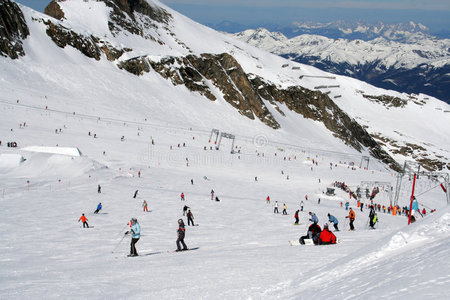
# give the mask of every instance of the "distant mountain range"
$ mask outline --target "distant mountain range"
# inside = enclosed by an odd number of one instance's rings
[[[297,62],[313,65],[323,70],[337,74],[349,76],[365,81],[382,88],[417,94],[422,93],[432,95],[447,102],[450,102],[450,39],[442,39],[429,35],[425,26],[411,22],[407,24],[389,25],[367,25],[357,24],[353,27],[345,26],[345,23],[313,24],[299,24],[292,26],[289,35],[300,34],[294,37],[290,38],[281,32],[272,32],[263,28],[246,30],[232,35],[236,38],[257,47]]]
[[[292,38],[304,34],[321,35],[333,39],[343,38],[352,40],[359,39],[367,41],[380,37],[390,40],[404,42],[412,35],[416,33],[421,33],[443,39],[450,38],[450,30],[446,29],[432,32],[429,28],[422,24],[413,22],[390,24],[381,22],[375,23],[354,22],[340,21],[320,23],[316,22],[295,22],[289,25],[267,24],[260,24],[256,26],[245,25],[231,21],[223,21],[216,24],[207,23],[208,26],[222,32],[232,33],[236,33],[250,29],[264,28],[273,32],[279,32],[288,38]]]

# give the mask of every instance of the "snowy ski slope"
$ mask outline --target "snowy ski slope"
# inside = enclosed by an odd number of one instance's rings
[[[72,47],[58,48],[49,38],[42,23],[32,20],[46,17],[21,5],[32,33],[24,42],[26,56],[14,61],[0,56],[0,239],[0,299],[274,299],[301,299],[315,297],[323,299],[368,299],[395,297],[407,299],[445,299],[449,291],[449,209],[439,184],[421,176],[415,190],[422,207],[438,209],[436,213],[429,215],[408,227],[406,217],[379,213],[380,220],[376,230],[367,230],[368,211],[356,211],[355,232],[349,232],[344,218],[347,213],[340,203],[348,200],[348,194],[338,189],[333,197],[322,194],[334,181],[345,181],[353,190],[363,181],[396,182],[395,174],[378,162],[371,159],[368,171],[358,168],[362,155],[332,136],[323,124],[306,119],[280,106],[287,116],[273,113],[282,128],[274,131],[261,122],[243,117],[221,97],[213,102],[169,82],[153,72],[137,77],[119,69],[104,58],[99,61],[90,60]],[[338,77],[343,97],[340,104],[350,115],[362,112],[371,131],[392,132],[391,124],[405,136],[435,145],[436,155],[447,155],[450,143],[444,129],[449,123],[446,104],[430,97],[422,107],[410,102],[408,110],[386,109],[363,99],[357,88],[372,94],[403,95],[390,91],[383,91],[356,80]],[[181,16],[157,1],[149,1],[168,10],[174,17],[169,29],[194,52],[232,53],[247,72],[257,74],[282,86],[301,84],[310,88],[327,81],[315,78],[299,79],[299,74],[327,74],[300,64],[300,70],[281,68],[285,60],[230,39]],[[104,36],[108,14],[102,2],[70,0],[62,3],[69,18],[62,22],[70,28]],[[291,247],[288,242],[306,233],[309,211],[315,211],[322,227],[329,212],[339,219],[341,231],[336,234],[341,241],[338,245],[318,247]],[[159,36],[168,47],[132,36],[106,37],[112,42],[133,47],[129,57],[151,53],[154,57],[190,53],[160,28]],[[184,205],[189,205],[199,226],[187,227],[186,244],[199,250],[174,254],[177,224]],[[129,259],[129,237],[120,242],[131,217],[136,217],[142,228],[142,236],[137,245],[139,257]],[[224,139],[219,151],[209,141],[211,128],[236,135],[236,154],[230,154],[231,141]],[[399,205],[407,205],[411,190],[411,181],[404,179]],[[56,147],[78,149],[82,156],[51,153]],[[273,201],[287,205],[289,215],[273,214]],[[300,214],[300,226],[294,226],[294,214],[303,199],[306,210]],[[389,192],[381,191],[374,201],[389,205]],[[84,212],[93,228],[83,229],[77,221]],[[148,201],[151,212],[142,212],[142,200]],[[92,214],[100,201],[104,207],[99,214]],[[19,148],[6,148],[6,142],[17,142]],[[210,201],[211,188],[221,201]],[[25,151],[26,147],[37,147],[45,152]],[[185,194],[186,202],[179,201],[181,192]],[[412,112],[418,122],[409,122]],[[102,193],[97,193],[97,185],[102,186]],[[267,194],[273,200],[266,205]]]

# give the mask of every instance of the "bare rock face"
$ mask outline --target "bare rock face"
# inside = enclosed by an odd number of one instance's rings
[[[275,129],[281,128],[278,122],[277,122],[253,88],[246,74],[238,62],[229,53],[217,54],[203,54],[200,56],[191,55],[184,57],[170,57],[157,62],[149,61],[153,69],[165,78],[171,80],[174,85],[178,85],[182,84],[192,91],[197,92],[213,101],[217,99],[207,83],[209,82],[223,94],[224,99],[239,111],[243,115],[251,119],[255,119],[255,116],[265,124]]]
[[[157,27],[160,25],[168,25],[172,17],[167,11],[159,7],[154,7],[144,0],[98,0],[104,2],[108,7],[112,8],[110,15],[111,20],[108,25],[111,32],[115,34],[123,30],[133,34],[139,35],[147,39],[148,39],[161,43],[163,42],[147,33],[146,32],[145,28],[153,27]]]
[[[44,21],[44,23],[47,27],[46,33],[59,47],[63,48],[68,45],[73,47],[77,49],[81,52],[88,57],[93,58],[99,60],[101,56],[101,52],[99,48],[96,43],[97,39],[93,36],[87,37],[79,34],[71,30],[69,30],[60,25],[52,23],[51,21]]]
[[[0,3],[0,55],[16,59],[25,55],[22,45],[22,42],[30,33],[24,17],[22,11],[16,3],[9,0],[2,0]]]
[[[54,0],[50,2],[44,10],[44,13],[56,19],[61,20],[65,17],[64,13],[58,3],[58,2],[62,2],[59,0]]]

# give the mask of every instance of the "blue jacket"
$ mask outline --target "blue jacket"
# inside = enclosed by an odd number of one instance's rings
[[[412,210],[417,211],[419,210],[419,205],[417,200],[414,200],[412,204]]]
[[[338,220],[332,215],[329,216],[329,221],[335,224],[338,224]]]
[[[310,220],[315,223],[318,223],[319,222],[318,218],[315,213],[312,213],[311,215],[311,219]]]
[[[102,208],[102,204],[100,202],[97,207],[97,209],[99,212]]]
[[[137,222],[133,224],[131,228],[132,236],[132,238],[140,238],[140,234],[141,230],[140,226],[138,222]]]

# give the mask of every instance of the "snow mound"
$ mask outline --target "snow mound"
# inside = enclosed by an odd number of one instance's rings
[[[85,156],[74,156],[62,155],[47,153],[34,153],[29,156],[25,162],[11,169],[11,175],[18,176],[25,176],[29,178],[34,177],[40,178],[45,177],[52,177],[57,176],[61,178],[71,178],[84,175],[93,172],[107,168],[106,166]]]
[[[56,154],[72,156],[81,156],[82,154],[80,150],[76,147],[58,147],[38,146],[31,146],[20,149],[23,150],[32,152],[47,153]]]
[[[4,154],[0,154],[0,169],[5,168],[10,168],[19,166],[21,163],[25,161],[24,157],[21,154],[3,153]]]

